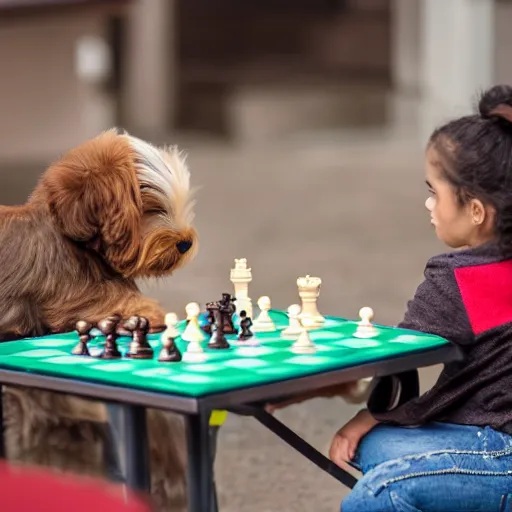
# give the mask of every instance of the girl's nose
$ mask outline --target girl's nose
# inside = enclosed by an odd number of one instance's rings
[[[433,197],[428,197],[425,202],[425,206],[428,211],[432,212],[433,208],[434,208],[435,200]]]

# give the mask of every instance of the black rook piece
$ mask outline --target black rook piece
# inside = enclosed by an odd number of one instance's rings
[[[208,344],[208,348],[219,349],[226,349],[231,348],[225,336],[222,326],[222,321],[223,322],[221,313],[218,302],[217,304],[210,304],[209,310],[214,318],[214,322],[212,325],[212,335]]]
[[[231,294],[227,293],[222,293],[222,298],[219,302],[219,309],[222,316],[221,323],[218,324],[218,328],[223,330],[224,334],[232,334],[237,333],[232,320],[232,317],[236,310],[236,306],[234,304],[235,298]]]

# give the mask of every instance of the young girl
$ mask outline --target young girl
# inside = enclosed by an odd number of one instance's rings
[[[512,86],[495,86],[480,98],[478,114],[456,119],[439,128],[431,135],[426,152],[426,179],[430,194],[425,205],[430,214],[430,220],[440,240],[455,251],[431,258],[426,265],[425,278],[409,304],[401,327],[439,335],[460,346],[466,357],[463,361],[447,364],[433,388],[422,396],[409,397],[406,374],[382,380],[377,384],[365,410],[361,411],[334,436],[329,457],[340,466],[347,462],[361,470],[364,474],[342,504],[342,512],[496,512],[512,510]],[[401,382],[403,391],[397,406],[395,392]]]

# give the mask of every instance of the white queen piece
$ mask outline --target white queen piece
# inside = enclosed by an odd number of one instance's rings
[[[298,292],[302,301],[301,310],[299,317],[302,320],[306,320],[306,325],[310,328],[316,328],[320,327],[324,324],[325,319],[318,310],[317,306],[317,302],[320,292],[321,285],[322,283],[321,278],[307,275],[304,277],[299,277],[297,280]]]

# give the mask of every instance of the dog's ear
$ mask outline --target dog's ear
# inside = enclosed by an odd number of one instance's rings
[[[116,269],[123,273],[129,273],[136,263],[140,242],[140,227],[142,211],[142,203],[135,165],[135,153],[126,139],[112,131],[108,131],[72,150],[48,169],[43,178],[41,186],[53,216],[64,235],[76,241],[83,242],[99,251],[110,263]]]

